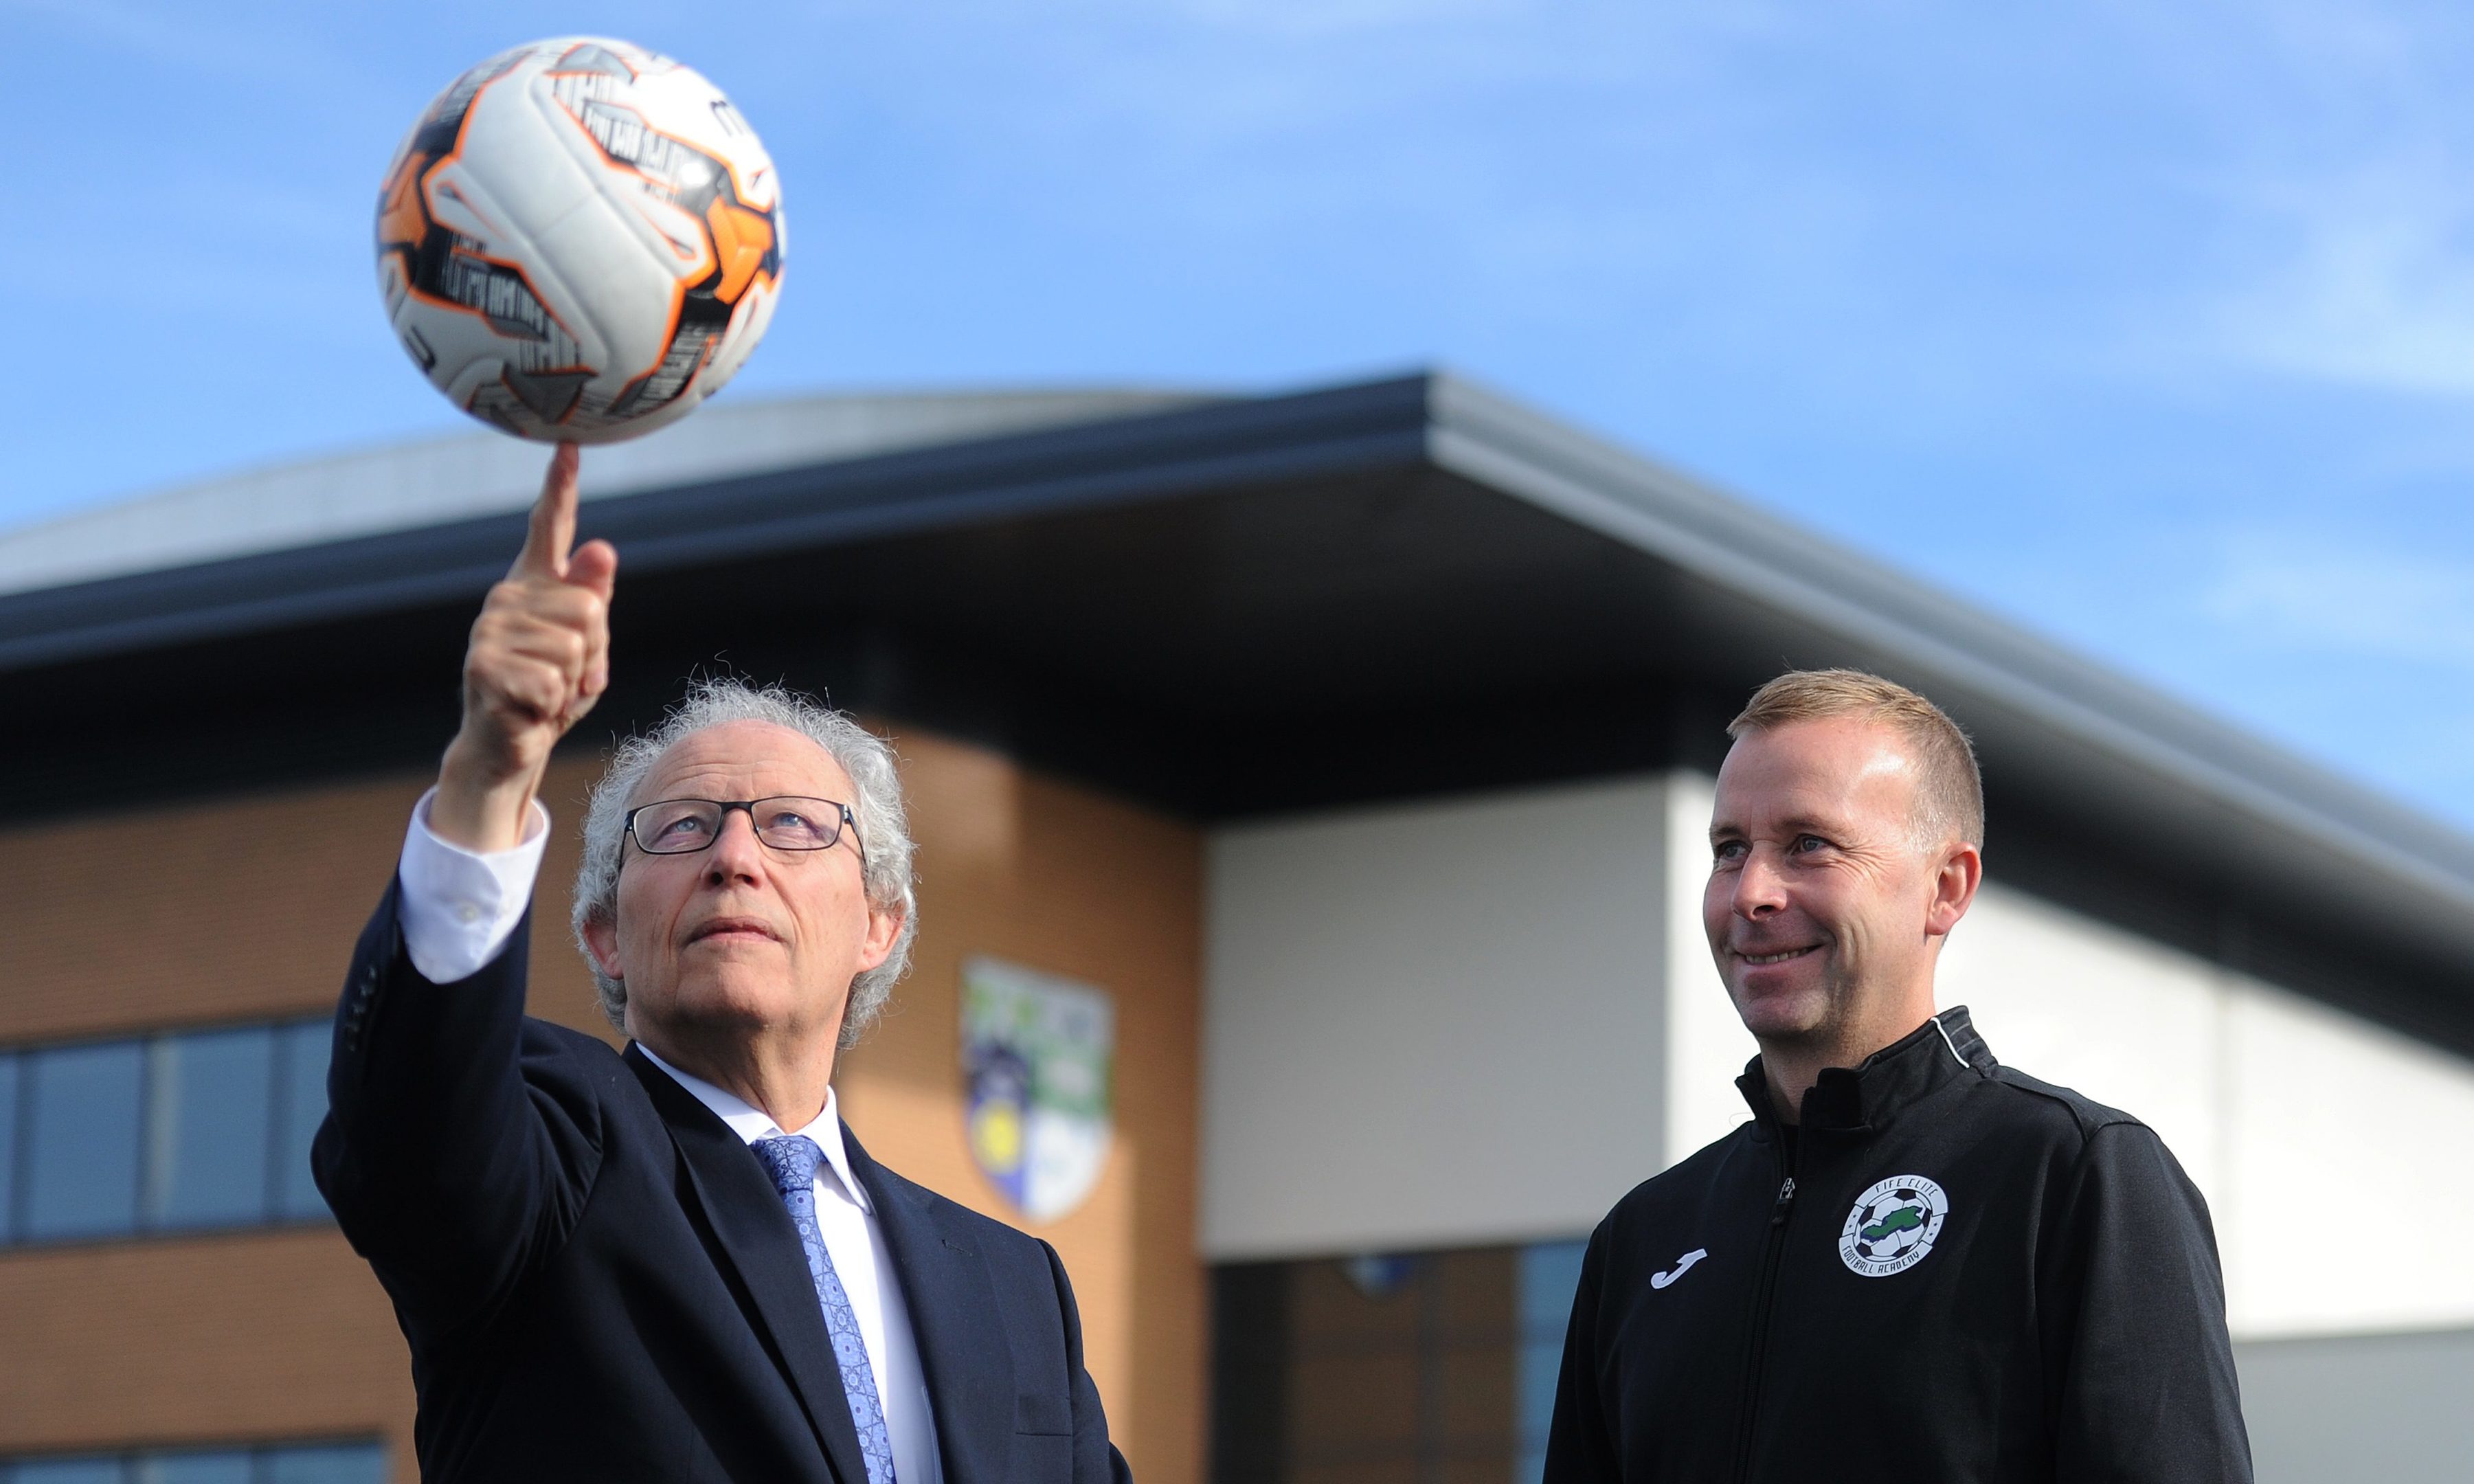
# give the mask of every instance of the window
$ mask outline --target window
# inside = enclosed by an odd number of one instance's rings
[[[147,1225],[164,1229],[227,1226],[259,1220],[267,1204],[274,1033],[271,1027],[257,1027],[210,1034],[159,1037],[149,1043],[147,1180],[143,1214]]]
[[[247,1450],[220,1450],[181,1453],[158,1453],[135,1458],[133,1472],[137,1484],[256,1484],[256,1461]]]
[[[27,1055],[21,1071],[27,1082],[26,1174],[22,1229],[31,1240],[74,1238],[132,1229],[137,1207],[138,1135],[143,1060],[138,1042],[57,1048]]]
[[[324,1220],[328,1211],[310,1176],[310,1144],[327,1110],[327,1081],[333,1031],[331,1022],[323,1018],[278,1029],[278,1106],[275,1116],[276,1150],[274,1167],[273,1217],[277,1220]]]
[[[19,1118],[19,1058],[0,1053],[0,1242],[5,1242],[12,1232],[11,1215],[15,1205],[17,1132]]]
[[[124,1477],[119,1460],[105,1458],[68,1458],[28,1463],[20,1466],[12,1473],[0,1470],[0,1475],[8,1478],[11,1484],[123,1484]]]
[[[264,1457],[265,1472],[254,1484],[380,1484],[385,1473],[383,1448],[376,1444],[331,1447],[269,1449]]]
[[[199,1449],[156,1449],[137,1452],[0,1460],[0,1484],[384,1484],[386,1470],[385,1445],[373,1441]]]
[[[1542,1477],[1546,1439],[1552,1416],[1565,1341],[1587,1248],[1586,1241],[1537,1244],[1520,1250],[1517,1259],[1517,1347],[1515,1392],[1517,1451],[1514,1472],[1515,1484],[1534,1484]]]
[[[1527,1247],[1366,1255],[1353,1258],[1231,1265],[1214,1271],[1214,1484],[1534,1484],[1540,1476],[1565,1326],[1577,1282],[1583,1244],[1559,1242]]]
[[[325,1083],[330,1023],[322,1017],[83,1044],[0,1050],[0,1243],[40,1243],[322,1220],[327,1215],[307,1169],[310,1140],[326,1110]]]

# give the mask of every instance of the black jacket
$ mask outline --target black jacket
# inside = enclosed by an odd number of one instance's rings
[[[1546,1484],[1831,1484],[2102,1480],[2224,1484],[2251,1479],[2212,1229],[2202,1199],[2152,1131],[2126,1115],[1999,1065],[1962,1010],[1950,1010],[1853,1070],[1827,1070],[1803,1101],[1799,1130],[1782,1130],[1757,1058],[1739,1083],[1755,1119],[1627,1195],[1592,1234],[1570,1323],[1544,1472]]]
[[[404,956],[392,888],[360,939],[340,1009],[329,1079],[330,1113],[314,1143],[313,1171],[347,1235],[378,1274],[410,1346],[418,1403],[415,1438],[424,1480],[866,1484],[866,1474],[823,1317],[793,1224],[762,1163],[720,1119],[640,1053],[523,1016],[527,922],[495,961],[461,983],[431,985]],[[845,1129],[849,1160],[875,1211],[908,1307],[929,1389],[946,1484],[1107,1484],[1127,1478],[1082,1359],[1076,1302],[1049,1245],[973,1213],[876,1165]]]

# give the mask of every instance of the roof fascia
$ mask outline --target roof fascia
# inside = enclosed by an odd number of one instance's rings
[[[1545,508],[1801,621],[1848,637],[2033,720],[2058,737],[2132,763],[2149,774],[2311,842],[2450,912],[2474,913],[2474,839],[2282,751],[1764,511],[1456,377],[1438,374],[1433,382],[1429,456],[1441,467]]]
[[[1415,376],[1287,397],[1228,402],[839,461],[588,501],[580,510],[579,534],[618,542],[631,571],[653,571],[776,550],[831,546],[1028,515],[1174,499],[1202,489],[1408,464],[1423,456],[1427,378]],[[499,576],[526,518],[511,513],[0,596],[0,671],[317,623],[474,596]]]

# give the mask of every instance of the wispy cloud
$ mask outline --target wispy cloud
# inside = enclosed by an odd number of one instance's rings
[[[2474,559],[2437,556],[2334,542],[2316,542],[2292,534],[2246,538],[2235,544],[2200,600],[2206,615],[2255,639],[2312,652],[2410,662],[2474,670]]]
[[[2474,161],[2436,153],[2420,158],[2373,160],[2341,177],[2300,181],[2280,186],[2264,206],[2269,220],[2282,223],[2290,253],[2228,294],[2219,310],[2228,347],[2267,369],[2392,392],[2457,397],[2474,394]]]
[[[2401,0],[2379,4],[2277,0],[2229,9],[2211,5],[2170,12],[2172,30],[2150,35],[2152,67],[2167,67],[2176,53],[2195,58],[2178,79],[2190,106],[2205,116],[2208,143],[2193,185],[2211,214],[2219,252],[2187,298],[2196,337],[2238,365],[2312,380],[2418,398],[2474,395],[2474,117],[2465,110],[2463,79],[2474,55],[2474,16],[2458,7]]]

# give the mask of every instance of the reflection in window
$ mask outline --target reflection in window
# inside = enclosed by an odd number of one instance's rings
[[[136,1215],[139,1115],[142,1058],[138,1042],[48,1049],[25,1057],[22,1071],[31,1083],[23,1231],[36,1240],[104,1234],[132,1229]]]
[[[239,1030],[161,1037],[150,1043],[146,1195],[143,1216],[146,1225],[172,1229],[236,1225],[261,1219],[268,1200],[268,1124],[274,1033],[264,1026]]]

